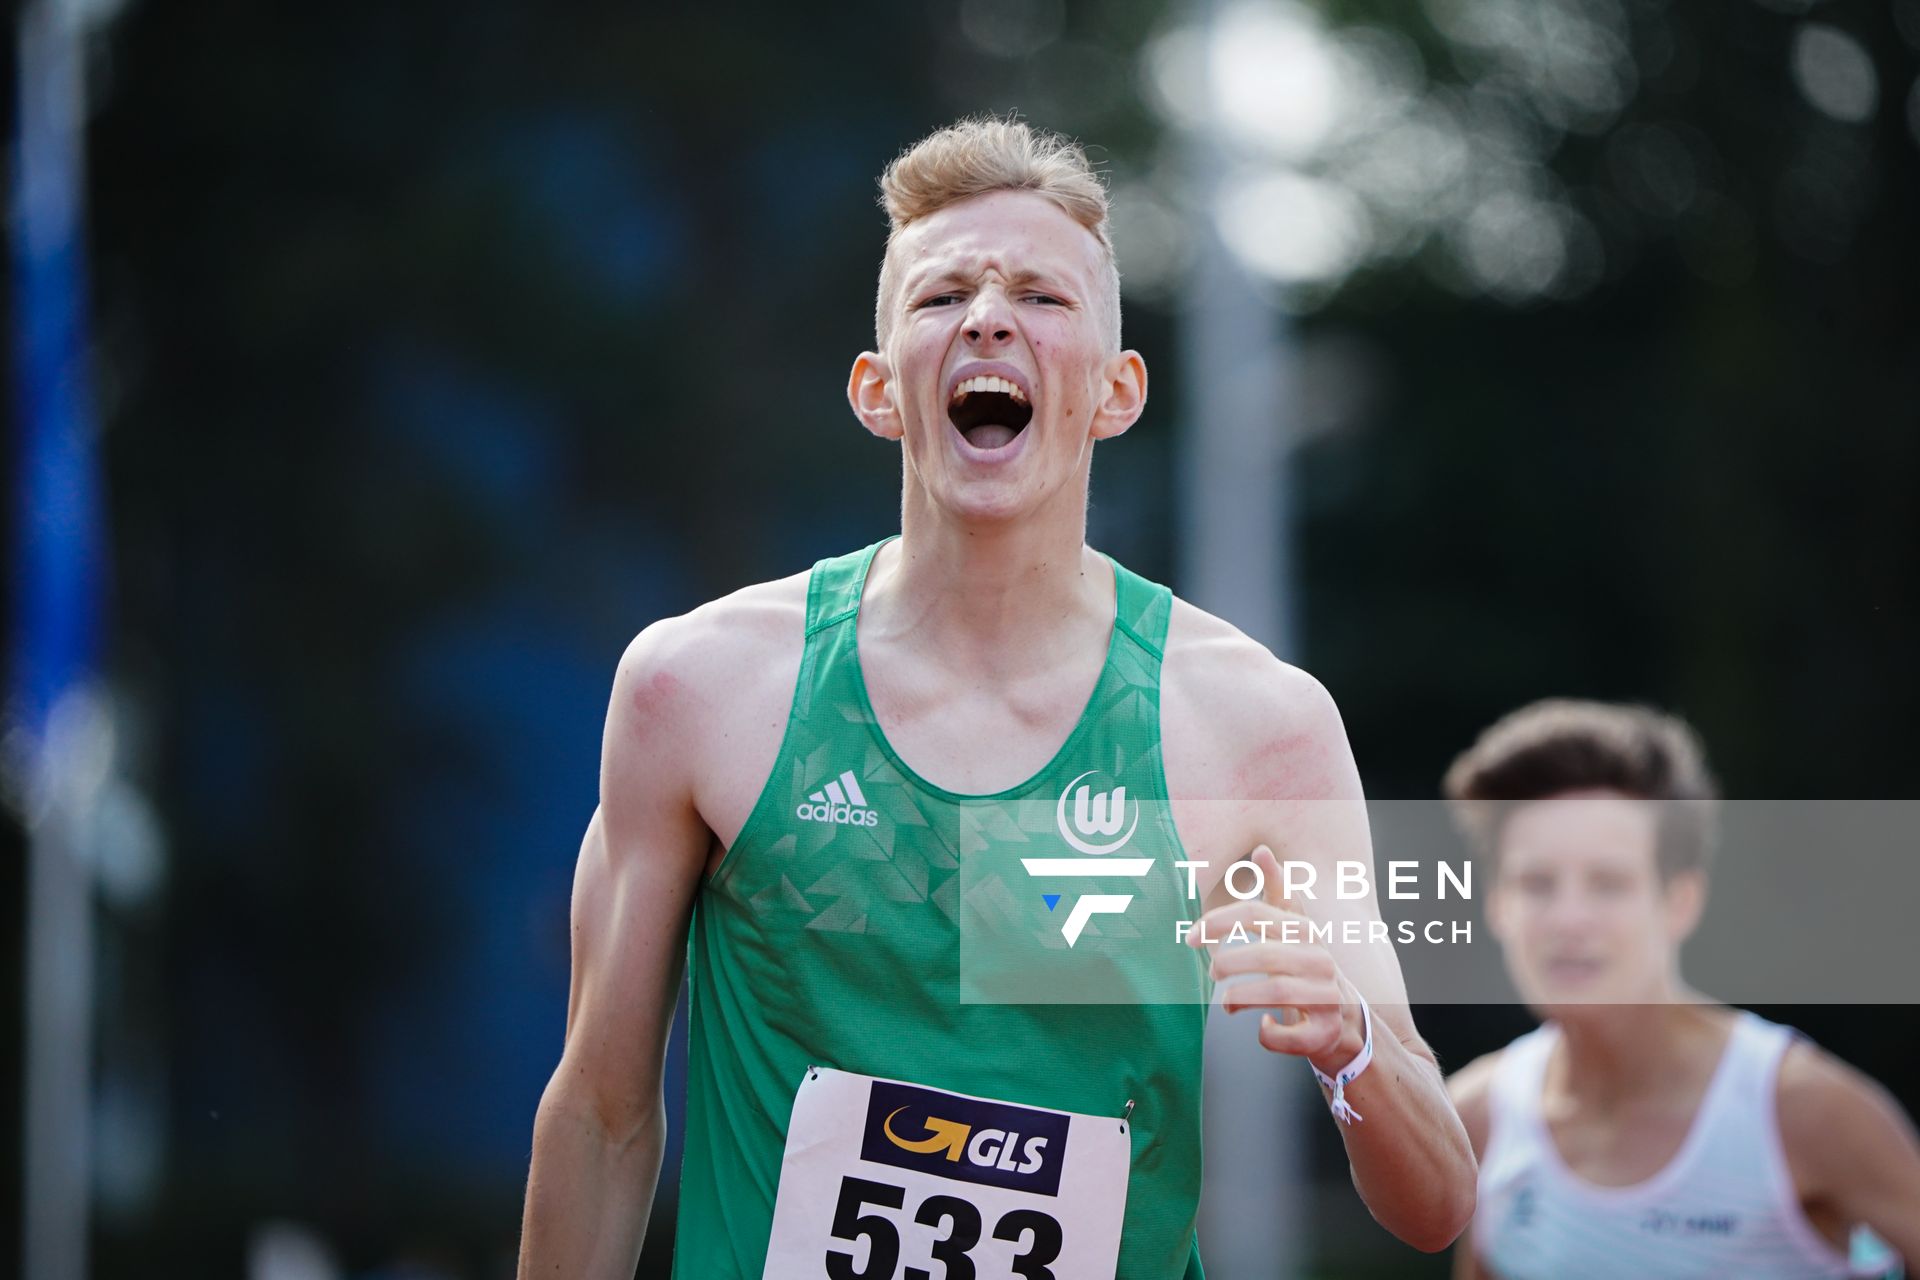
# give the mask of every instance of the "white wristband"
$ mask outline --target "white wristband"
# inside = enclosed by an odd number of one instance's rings
[[[1364,1072],[1371,1063],[1373,1050],[1370,1015],[1366,1000],[1356,992],[1362,1014],[1363,1034],[1363,1045],[1353,1060],[1330,1078],[1309,1061],[1309,1065],[1317,1081],[1332,1092],[1330,1107],[1334,1116],[1346,1125],[1364,1118],[1348,1104],[1344,1095],[1344,1088]]]

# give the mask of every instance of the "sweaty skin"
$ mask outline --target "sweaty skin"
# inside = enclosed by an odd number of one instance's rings
[[[1019,783],[1050,761],[1080,715],[1102,667],[1114,611],[1113,571],[1083,541],[1092,444],[1123,433],[1145,407],[1146,368],[1137,353],[1107,349],[1098,301],[1104,261],[1094,237],[1041,195],[998,191],[954,204],[909,226],[893,245],[901,275],[885,350],[858,357],[848,397],[866,428],[903,446],[902,539],[881,549],[867,581],[859,626],[860,661],[883,732],[905,761],[936,786],[977,795]],[[573,903],[573,983],[564,1051],[537,1113],[520,1275],[630,1277],[644,1235],[665,1131],[659,1081],[695,894],[741,831],[777,756],[801,659],[807,576],[754,586],[645,629],[617,669],[603,743],[600,803],[581,852]],[[1213,862],[1200,887],[1210,897],[1227,864],[1261,844],[1319,863],[1326,884],[1338,859],[1372,861],[1357,772],[1334,704],[1318,683],[1203,611],[1176,601],[1162,674],[1162,744],[1176,823],[1189,853]],[[1360,1048],[1357,990],[1374,1006],[1376,1062],[1347,1094],[1367,1121],[1341,1130],[1359,1190],[1377,1219],[1408,1243],[1431,1252],[1452,1243],[1472,1212],[1474,1160],[1431,1053],[1414,1030],[1391,949],[1330,955],[1321,947],[1272,945],[1255,951],[1285,998],[1254,1002],[1307,1009],[1304,1023],[1246,1028],[1276,1053],[1308,1057],[1331,1074]],[[1034,406],[1030,424],[1000,449],[971,445],[946,416],[950,387],[984,363],[1019,381]],[[1378,918],[1372,897],[1312,905],[1315,915]],[[1237,918],[1284,917],[1286,904],[1236,903]]]

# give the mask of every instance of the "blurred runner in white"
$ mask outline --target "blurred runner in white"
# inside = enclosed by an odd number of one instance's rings
[[[1457,1072],[1450,1086],[1480,1160],[1478,1206],[1469,1234],[1456,1249],[1455,1276],[1537,1280],[1887,1276],[1900,1272],[1881,1237],[1910,1259],[1920,1258],[1920,1145],[1900,1108],[1877,1084],[1786,1027],[1719,1004],[1687,987],[1679,972],[1680,949],[1703,911],[1718,794],[1696,737],[1681,720],[1645,708],[1551,699],[1510,714],[1489,729],[1448,771],[1444,792],[1492,870],[1486,913],[1516,987],[1545,1025]]]

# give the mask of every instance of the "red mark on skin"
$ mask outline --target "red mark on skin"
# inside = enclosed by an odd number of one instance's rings
[[[637,714],[647,716],[660,713],[679,693],[684,683],[670,671],[658,670],[636,683],[630,696],[630,705]]]
[[[1270,798],[1279,795],[1291,797],[1314,797],[1331,795],[1333,790],[1328,748],[1311,734],[1295,733],[1269,739],[1241,759],[1233,773],[1233,794],[1239,797]]]

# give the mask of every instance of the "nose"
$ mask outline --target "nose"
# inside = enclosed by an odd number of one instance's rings
[[[1004,293],[996,288],[984,288],[977,293],[970,304],[965,320],[964,334],[968,343],[975,348],[989,349],[1010,343],[1014,335],[1012,309]]]
[[[1544,914],[1544,921],[1548,928],[1560,936],[1580,937],[1589,929],[1595,917],[1596,904],[1590,895],[1581,891],[1576,887],[1562,887],[1553,895]]]

